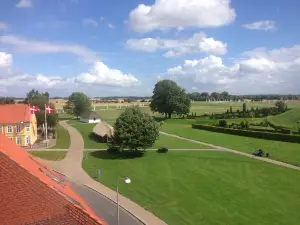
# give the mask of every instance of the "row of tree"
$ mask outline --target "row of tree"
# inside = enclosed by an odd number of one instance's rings
[[[270,100],[300,100],[300,95],[232,95],[225,91],[221,93],[216,92],[212,92],[210,95],[208,92],[204,92],[200,93],[198,92],[188,93],[189,98],[194,101],[235,101],[247,99],[255,101]]]

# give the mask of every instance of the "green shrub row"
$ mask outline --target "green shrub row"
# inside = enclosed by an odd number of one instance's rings
[[[200,129],[214,132],[230,134],[241,136],[251,137],[265,139],[279,141],[295,143],[300,143],[300,136],[296,135],[284,134],[267,132],[255,131],[245,130],[235,129],[225,128],[207,125],[197,124],[192,124],[192,128],[196,129]]]

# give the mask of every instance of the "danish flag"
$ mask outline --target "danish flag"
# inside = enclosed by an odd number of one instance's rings
[[[34,114],[36,112],[40,112],[40,110],[38,106],[34,106],[30,105],[30,110],[31,114]]]
[[[54,111],[54,109],[50,107],[50,106],[46,104],[45,107],[45,112],[49,114],[53,113]]]

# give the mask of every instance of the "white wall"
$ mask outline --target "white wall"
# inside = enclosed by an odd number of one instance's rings
[[[92,120],[80,118],[81,123],[82,122],[89,123],[99,123],[102,121],[100,119],[94,120],[92,118]]]

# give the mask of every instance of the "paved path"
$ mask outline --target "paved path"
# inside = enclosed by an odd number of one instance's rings
[[[173,137],[185,140],[192,142],[197,143],[215,148],[215,150],[225,151],[241,155],[255,159],[271,163],[281,166],[298,170],[300,170],[300,167],[296,166],[290,164],[267,158],[253,156],[252,154],[247,153],[231,149],[226,148],[219,146],[195,140],[182,137],[172,134],[164,132],[159,132],[162,134],[164,134]]]
[[[113,201],[116,202],[116,192],[89,177],[82,169],[82,163],[84,146],[84,142],[79,132],[64,121],[59,122],[70,134],[71,142],[69,150],[66,156],[63,160],[59,161],[50,161],[42,160],[46,165],[60,173],[64,174],[66,176],[76,183],[87,186]],[[128,212],[133,215],[145,224],[166,225],[166,223],[161,220],[148,211],[147,211],[137,204],[133,202],[121,195],[119,195],[119,205],[123,208]]]
[[[78,184],[74,182],[67,178],[66,179],[70,184],[73,189],[84,199],[95,212],[96,214],[105,220],[109,224],[117,224],[117,219],[116,215],[117,211],[117,205],[110,200],[105,197],[92,189],[80,184]],[[121,208],[120,209],[120,225],[142,225],[142,223],[133,216],[126,211]]]

